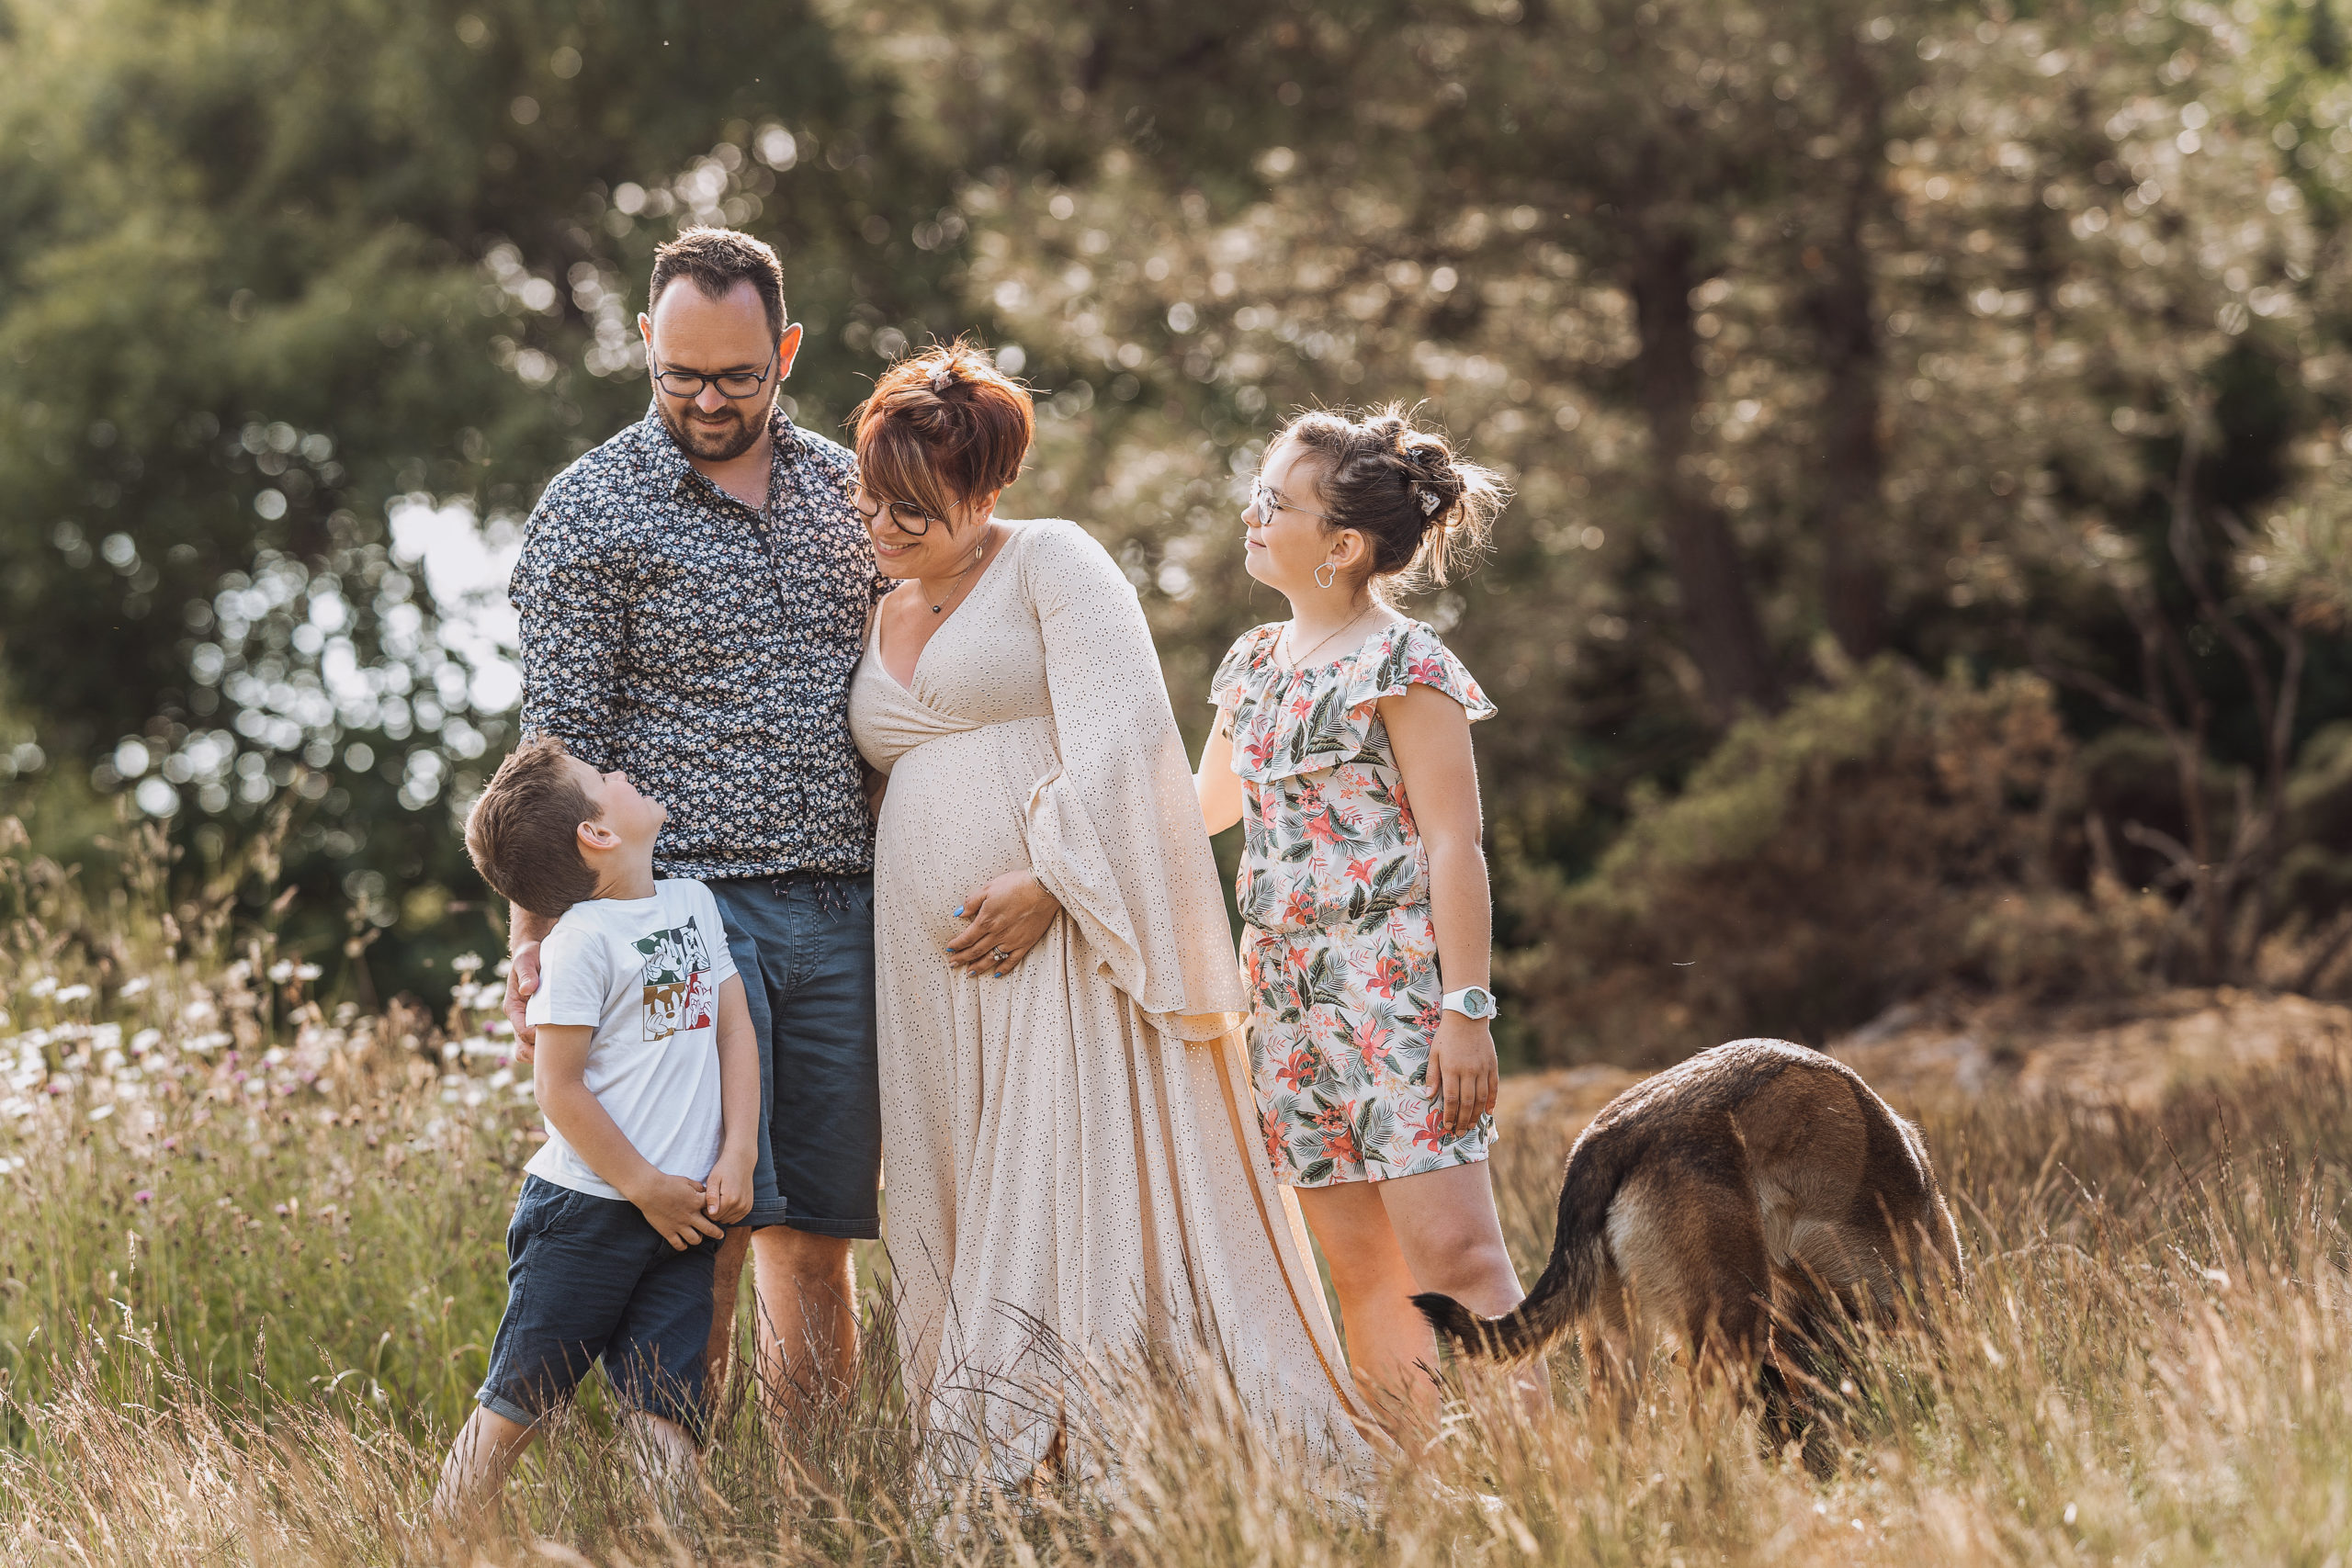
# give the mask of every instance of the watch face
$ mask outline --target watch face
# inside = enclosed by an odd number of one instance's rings
[[[1495,999],[1492,993],[1482,987],[1474,986],[1465,988],[1456,994],[1458,1000],[1457,1010],[1473,1019],[1483,1019],[1492,1016],[1496,1010]]]

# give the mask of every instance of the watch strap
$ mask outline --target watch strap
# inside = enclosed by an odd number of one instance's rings
[[[1488,987],[1472,986],[1442,994],[1441,1008],[1459,1012],[1467,1017],[1481,1021],[1494,1017],[1498,1010],[1495,996]],[[1469,997],[1474,991],[1484,998],[1485,1005],[1482,1010],[1474,1011],[1466,1003]]]

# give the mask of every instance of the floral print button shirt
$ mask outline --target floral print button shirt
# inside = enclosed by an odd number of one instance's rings
[[[755,512],[692,468],[650,407],[645,417],[579,459],[548,486],[531,517],[509,592],[520,617],[526,733],[551,733],[598,770],[620,769],[670,811],[654,855],[662,875],[711,879],[770,876],[803,869],[847,875],[871,868],[872,828],[847,721],[847,692],[871,606],[888,589],[851,499],[855,466],[852,453],[773,412],[774,457],[765,508]]]

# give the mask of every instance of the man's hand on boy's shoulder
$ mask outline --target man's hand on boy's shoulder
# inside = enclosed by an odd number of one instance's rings
[[[536,1028],[527,1021],[528,999],[538,988],[540,978],[540,943],[534,940],[516,944],[511,955],[503,1010],[512,1027],[516,1043],[514,1059],[526,1065],[535,1059]]]
[[[704,1183],[687,1178],[655,1172],[627,1195],[647,1220],[675,1250],[684,1251],[705,1236],[723,1240],[724,1230],[705,1214],[709,1194]]]
[[[516,1044],[515,1059],[528,1065],[535,1060],[537,1030],[527,1021],[528,999],[538,990],[541,980],[541,942],[557,923],[509,902],[510,958],[503,1011],[512,1026]]]

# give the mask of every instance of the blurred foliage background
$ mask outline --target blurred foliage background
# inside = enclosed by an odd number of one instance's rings
[[[1121,555],[1154,619],[1180,717],[1197,739],[1208,671],[1234,634],[1283,610],[1241,570],[1238,518],[1268,430],[1298,404],[1415,400],[1518,488],[1485,570],[1411,608],[1444,631],[1504,710],[1479,732],[1515,1058],[1657,1060],[1735,1033],[1822,1038],[1939,991],[2069,1002],[2178,982],[2340,992],[2352,984],[2352,81],[2339,0],[1958,5],[1911,0],[1061,0],[805,1],[729,11],[659,0],[0,0],[0,801],[48,859],[103,883],[137,819],[165,828],[189,895],[255,863],[242,915],[359,1003],[446,988],[451,958],[501,942],[451,818],[511,739],[516,690],[495,586],[539,485],[645,407],[635,321],[652,245],[688,221],[731,222],[775,244],[808,343],[787,390],[798,419],[831,434],[884,361],[928,337],[973,329],[1040,389],[1042,440],[1007,513],[1079,517]],[[111,935],[60,932],[104,965]]]

